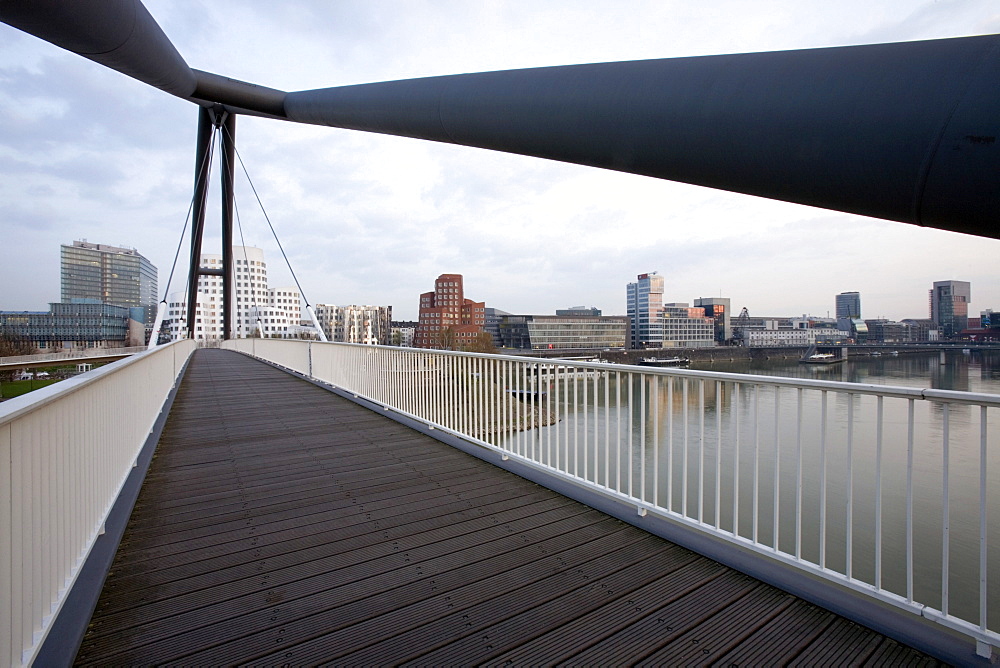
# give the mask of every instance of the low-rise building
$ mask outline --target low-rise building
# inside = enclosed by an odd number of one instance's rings
[[[558,316],[589,316],[598,317],[602,315],[602,311],[596,307],[576,306],[575,306],[564,309],[557,309],[554,313]]]
[[[684,303],[672,303],[664,305],[660,311],[658,321],[662,336],[659,348],[685,348],[712,347],[716,345],[716,322],[714,318],[706,316],[703,307],[690,307]]]
[[[416,321],[393,321],[391,324],[390,345],[405,347],[413,347],[414,338],[417,325]]]
[[[22,312],[0,311],[0,331],[26,339],[36,348],[45,351],[80,348],[112,348],[145,345],[145,309],[141,307],[126,307],[103,303],[94,299],[76,299],[68,303],[51,303],[48,312]]]
[[[588,316],[504,315],[500,321],[500,334],[503,347],[530,350],[585,350],[622,349],[626,347],[629,333],[629,318],[622,316]]]
[[[747,333],[749,347],[800,346],[808,346],[815,342],[810,336],[811,330],[787,328],[780,329],[750,329]]]
[[[391,341],[391,306],[352,305],[342,306],[323,304],[315,304],[314,309],[318,323],[330,342],[356,343],[372,345],[389,345]]]

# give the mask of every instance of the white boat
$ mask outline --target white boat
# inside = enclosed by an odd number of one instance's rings
[[[800,363],[819,364],[831,364],[845,361],[845,360],[831,353],[816,353],[800,359]]]

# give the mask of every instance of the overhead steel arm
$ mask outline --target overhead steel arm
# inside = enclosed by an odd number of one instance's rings
[[[793,51],[596,64],[459,75],[288,93],[283,104],[287,118],[296,121],[420,138],[566,161],[904,222],[993,237],[1000,237],[1000,35],[970,38]]]
[[[188,68],[138,0],[117,0],[100,3],[66,3],[55,0],[0,0],[0,20],[203,106],[218,103],[235,113],[250,113],[301,122],[426,139],[570,162],[988,237],[1000,238],[1000,35],[916,42],[554,67],[425,78],[287,93]],[[104,22],[105,45],[123,45],[99,54],[81,26]],[[145,46],[123,38],[129,25],[150,39]]]

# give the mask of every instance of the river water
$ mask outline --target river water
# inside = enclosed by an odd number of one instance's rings
[[[980,604],[980,483],[983,410],[980,406],[872,396],[677,377],[654,377],[615,372],[598,377],[548,382],[546,400],[558,417],[556,424],[516,435],[507,445],[536,453],[540,458],[589,479],[758,542],[857,578],[941,610],[946,589],[951,613],[978,625]],[[696,370],[816,379],[911,388],[928,388],[1000,395],[1000,350],[940,355],[936,353],[858,358],[834,365],[805,365],[787,361],[725,362],[692,367]],[[988,616],[992,629],[1000,625],[1000,512],[1000,409],[990,408],[986,416],[987,510],[988,558]],[[949,576],[942,579],[942,566],[947,560]],[[906,562],[912,561],[912,578],[907,577]],[[881,568],[876,567],[876,552],[881,551]]]

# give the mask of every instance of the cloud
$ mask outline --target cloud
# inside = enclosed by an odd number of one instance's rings
[[[243,117],[237,122],[237,144],[261,199],[311,302],[392,304],[397,318],[415,318],[418,298],[441,272],[464,273],[468,295],[512,312],[551,313],[555,308],[584,303],[622,314],[625,284],[641,272],[658,270],[665,276],[669,301],[722,294],[757,314],[826,314],[837,292],[860,289],[865,312],[903,318],[924,314],[929,283],[946,278],[973,281],[973,311],[1000,307],[1000,285],[990,271],[1000,243],[614,172],[444,144]],[[890,40],[942,37],[1000,30],[997,10],[986,0],[904,3],[807,3],[773,0],[751,4],[735,0],[696,4],[680,0],[534,3],[443,1],[240,3],[149,0],[147,6],[188,62],[197,68],[287,90],[473,71],[577,63],[799,48]],[[58,297],[58,246],[77,238],[136,247],[159,267],[162,293],[185,220],[194,179],[195,107],[6,26],[0,26],[0,230],[13,255],[0,266],[0,308],[40,308]],[[264,247],[273,284],[292,283],[254,196],[241,174],[237,179],[237,201],[246,242]],[[205,252],[218,250],[218,172],[213,175]],[[188,271],[183,251],[177,277]]]

